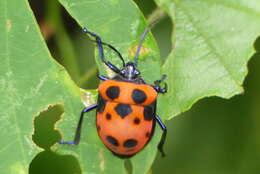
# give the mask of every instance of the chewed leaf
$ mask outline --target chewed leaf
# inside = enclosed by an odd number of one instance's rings
[[[28,173],[28,168],[31,161],[41,150],[38,146],[42,143],[33,143],[32,136],[34,130],[33,123],[36,115],[50,105],[61,104],[64,108],[64,114],[56,125],[64,141],[72,141],[81,110],[85,107],[96,103],[97,90],[83,90],[74,84],[66,70],[55,61],[51,56],[42,37],[27,0],[1,0],[0,5],[0,61],[0,93],[1,99],[0,104],[1,108],[0,115],[0,156],[9,157],[1,161],[0,168],[2,173]],[[169,13],[174,23],[173,38],[174,48],[163,66],[162,71],[166,74],[169,92],[164,96],[160,96],[158,100],[158,113],[164,120],[169,119],[179,113],[188,109],[198,100],[204,97],[214,95],[228,98],[243,91],[242,84],[247,72],[247,62],[254,52],[253,47],[254,40],[260,33],[260,9],[258,0],[245,1],[241,0],[199,0],[195,1],[183,0],[156,0],[157,4]],[[111,0],[97,1],[75,0],[58,0],[81,27],[85,27],[99,35],[104,41],[116,47],[122,54],[126,61],[133,61],[136,49],[142,33],[147,25],[141,12],[133,2],[128,0]],[[75,146],[55,144],[51,149],[59,154],[70,154],[78,160],[82,173],[90,173],[123,174],[127,173],[123,160],[114,155],[103,145],[98,136],[95,124],[95,110],[85,114],[80,144]],[[141,49],[138,68],[146,82],[150,84],[161,78],[161,71],[159,51],[154,38],[149,32]],[[153,138],[145,148],[130,160],[133,174],[147,173],[150,169],[157,152],[157,146],[162,133],[157,125]],[[105,49],[105,58],[120,68],[122,63],[115,54]],[[113,75],[104,65],[97,55],[96,59],[100,74],[107,76]]]
[[[33,124],[34,117],[41,111],[47,108],[47,106],[55,104],[64,104],[65,112],[64,118],[70,118],[76,116],[79,109],[83,106],[79,99],[79,89],[70,78],[65,69],[55,62],[51,56],[41,35],[27,1],[4,0],[0,2],[0,22],[4,25],[0,25],[0,58],[1,62],[0,67],[0,92],[1,98],[0,105],[1,109],[0,114],[0,118],[1,122],[0,127],[0,156],[5,157],[0,164],[1,173],[28,173],[28,168],[31,161],[40,150],[31,138],[34,131]]]

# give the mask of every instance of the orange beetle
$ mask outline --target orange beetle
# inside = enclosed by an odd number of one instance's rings
[[[145,147],[152,137],[156,121],[164,131],[160,142],[157,147],[164,157],[163,145],[166,137],[167,130],[166,127],[160,119],[158,115],[156,115],[156,102],[158,93],[167,93],[167,87],[166,82],[164,88],[160,88],[160,84],[166,77],[164,74],[160,80],[156,80],[153,85],[146,84],[144,80],[141,78],[139,70],[137,68],[137,62],[142,42],[150,28],[149,25],[145,30],[138,46],[134,62],[129,62],[125,64],[124,60],[119,52],[112,46],[106,43],[102,42],[100,37],[94,33],[91,32],[86,29],[82,31],[89,34],[94,38],[98,45],[99,54],[103,63],[117,74],[112,79],[99,75],[97,76],[103,81],[98,88],[99,95],[97,104],[87,107],[82,110],[79,122],[76,131],[74,140],[70,142],[66,142],[62,140],[58,143],[65,144],[78,144],[80,140],[81,125],[82,125],[84,113],[88,112],[96,108],[96,125],[99,136],[106,147],[116,155],[124,158],[133,156]],[[121,70],[104,58],[103,45],[107,46],[116,52],[123,63],[123,67]]]

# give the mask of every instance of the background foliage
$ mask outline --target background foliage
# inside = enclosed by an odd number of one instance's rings
[[[249,2],[241,1],[222,1],[208,0],[188,1],[156,0],[154,4],[149,1],[136,1],[138,7],[131,1],[70,1],[66,0],[54,1],[21,1],[17,2],[4,0],[0,4],[2,28],[1,39],[0,93],[2,98],[0,105],[2,109],[0,117],[1,121],[1,145],[0,152],[4,162],[0,164],[1,173],[41,173],[169,173],[254,173],[258,173],[260,169],[258,163],[260,155],[258,130],[259,124],[259,81],[258,74],[260,42],[256,39],[259,34],[260,3],[255,0]],[[146,24],[143,12],[148,21],[162,12],[155,6],[159,6],[170,15],[163,19],[153,30],[156,40],[149,34],[144,43],[144,52],[140,58],[140,68],[145,79],[150,83],[160,77],[159,47],[161,52],[162,72],[168,75],[167,83],[170,87],[168,95],[159,98],[159,114],[165,120],[189,109],[193,103],[205,96],[219,96],[228,98],[243,91],[242,84],[247,72],[247,62],[256,50],[252,60],[249,64],[250,73],[245,83],[245,94],[226,100],[214,97],[200,101],[189,111],[167,122],[169,130],[166,146],[167,157],[163,159],[158,156],[152,169],[150,169],[156,154],[156,147],[161,132],[157,130],[154,139],[145,150],[130,160],[125,161],[113,156],[104,147],[97,137],[94,125],[94,113],[90,114],[85,123],[83,137],[80,146],[74,147],[54,145],[60,138],[71,139],[78,119],[78,114],[83,106],[80,96],[87,105],[95,102],[96,90],[87,90],[83,94],[75,84],[84,89],[95,89],[98,83],[95,77],[98,67],[101,74],[109,73],[96,56],[97,66],[94,60],[94,45],[81,31],[81,26],[85,26],[101,35],[104,40],[116,46],[128,60],[133,57],[132,53]],[[106,49],[106,55],[117,64],[121,63]],[[33,12],[48,46],[48,50],[34,19]],[[53,61],[53,57],[67,69]],[[58,128],[54,125],[59,120]]]

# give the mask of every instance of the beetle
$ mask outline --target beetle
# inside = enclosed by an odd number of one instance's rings
[[[167,92],[167,86],[166,82],[163,88],[160,87],[160,83],[167,77],[164,74],[161,79],[154,82],[154,85],[148,85],[140,75],[140,72],[137,67],[138,61],[138,56],[141,49],[142,43],[151,26],[150,24],[144,31],[142,35],[135,54],[134,62],[131,61],[126,63],[118,50],[111,45],[101,41],[101,39],[98,35],[84,28],[82,31],[96,39],[92,41],[97,43],[99,55],[103,63],[116,74],[114,77],[110,78],[100,75],[97,76],[102,81],[98,88],[98,99],[97,104],[92,105],[83,109],[81,113],[73,141],[59,141],[60,144],[78,144],[80,141],[80,137],[84,114],[95,109],[96,109],[96,126],[98,134],[104,145],[117,156],[124,158],[131,157],[143,149],[152,138],[156,123],[158,123],[163,131],[161,139],[158,145],[158,149],[164,157],[163,146],[166,138],[167,130],[160,118],[156,113],[156,102],[158,94]],[[108,47],[117,53],[118,57],[121,59],[123,66],[122,70],[118,68],[110,62],[105,59],[103,48],[103,45]]]

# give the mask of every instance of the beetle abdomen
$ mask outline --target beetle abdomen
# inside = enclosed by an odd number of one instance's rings
[[[138,152],[145,147],[145,146],[149,141],[153,133],[154,125],[154,121],[155,105],[145,106],[133,105],[118,103],[109,101],[105,101],[105,105],[103,110],[97,110],[96,123],[99,135],[102,141],[108,149],[119,155],[132,155]]]

